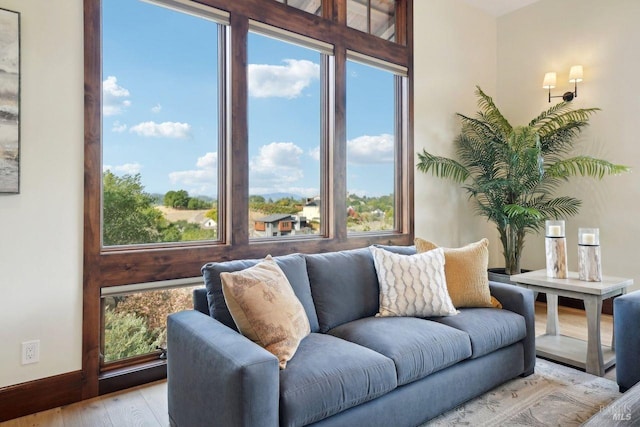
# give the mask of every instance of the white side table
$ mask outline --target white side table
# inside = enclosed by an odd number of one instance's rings
[[[603,376],[606,369],[615,364],[615,344],[613,339],[610,347],[601,345],[600,321],[601,320],[602,300],[624,294],[629,286],[633,284],[633,279],[604,276],[601,282],[589,282],[578,280],[578,272],[569,272],[567,279],[560,279],[547,277],[546,270],[538,270],[511,276],[511,280],[521,286],[547,295],[547,317],[546,334],[536,337],[536,352],[539,356],[584,369],[588,373]],[[561,335],[559,331],[558,308],[558,295],[583,300],[587,319],[588,337],[587,341]]]

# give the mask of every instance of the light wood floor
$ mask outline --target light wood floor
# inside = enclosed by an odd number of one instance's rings
[[[150,384],[103,396],[1,423],[0,427],[92,427],[169,426],[166,395],[166,381],[159,381]],[[583,339],[587,338],[586,319],[584,311],[559,306],[560,329],[562,334]],[[544,334],[546,326],[546,304],[536,303],[536,335]],[[601,334],[603,343],[610,343],[612,335],[613,323],[612,315],[602,315]],[[607,372],[606,377],[615,381],[615,368]]]

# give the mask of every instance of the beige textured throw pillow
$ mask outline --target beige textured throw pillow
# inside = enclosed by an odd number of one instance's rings
[[[405,316],[426,317],[455,315],[457,312],[447,291],[444,270],[444,253],[442,249],[414,255],[402,255],[390,252],[372,245],[370,249],[373,256],[380,288],[380,307],[377,316],[381,317],[392,316]]]
[[[479,241],[460,248],[444,248],[446,281],[449,293],[456,308],[467,307],[501,307],[500,303],[490,295],[487,272],[489,240],[485,238]],[[439,247],[433,243],[417,237],[415,243],[418,253],[430,251]]]
[[[244,335],[278,357],[280,368],[285,369],[287,363],[294,355],[302,339],[310,334],[310,325],[302,304],[296,296],[287,278],[274,260],[269,255],[265,260],[252,267],[240,271],[220,274],[224,297],[232,317],[239,331]]]

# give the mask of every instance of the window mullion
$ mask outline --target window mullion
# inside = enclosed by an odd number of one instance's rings
[[[405,110],[404,81],[403,77],[396,75],[394,78],[395,95],[394,99],[395,103],[394,109],[395,123],[394,135],[395,145],[395,178],[394,189],[395,195],[394,214],[395,223],[393,228],[397,231],[403,231],[405,222],[404,212],[402,208],[405,202],[405,184],[406,180],[404,176],[405,164],[404,160],[406,156],[405,147],[405,137],[406,139],[404,114]]]
[[[347,71],[346,73],[347,54],[346,47],[335,45],[335,65],[334,94],[335,98],[333,140],[330,162],[332,166],[330,178],[332,180],[330,188],[333,193],[332,207],[333,228],[334,236],[339,240],[347,240],[347,232],[346,200],[347,192],[347,150],[346,111]]]
[[[229,159],[228,154],[230,146],[230,131],[231,126],[230,119],[231,107],[229,93],[231,89],[230,74],[230,27],[220,25],[218,31],[218,91],[219,95],[218,100],[218,121],[219,125],[217,146],[218,154],[218,238],[223,244],[230,240],[229,232],[231,225],[228,221],[229,216],[227,215],[231,202],[228,189],[229,179]]]
[[[321,144],[320,148],[321,156],[321,200],[323,201],[321,205],[321,216],[326,219],[321,222],[321,235],[330,238],[334,236],[335,232],[333,227],[335,222],[334,215],[331,208],[335,196],[335,192],[332,183],[332,172],[334,168],[333,155],[333,146],[335,134],[335,61],[334,56],[322,55],[321,72],[321,91],[322,95],[321,108]]]
[[[247,225],[249,221],[249,164],[248,141],[248,75],[247,70],[249,21],[247,17],[231,15],[231,51],[229,56],[231,63],[231,146],[229,162],[229,169],[230,185],[226,187],[231,191],[230,213],[231,223],[230,241],[232,245],[248,245],[249,235]]]
[[[367,22],[367,33],[371,35],[371,0],[367,0],[366,18]]]

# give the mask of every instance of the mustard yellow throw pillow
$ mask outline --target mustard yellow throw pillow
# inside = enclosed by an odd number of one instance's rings
[[[263,261],[252,267],[240,271],[220,274],[222,285],[223,294],[232,317],[239,331],[244,335],[278,357],[280,368],[285,369],[287,363],[294,355],[302,339],[310,334],[310,325],[302,304],[296,296],[286,276],[277,264],[271,257],[267,256]]]
[[[501,308],[501,303],[491,296],[488,281],[487,271],[488,265],[488,239],[485,238],[479,241],[460,248],[444,248],[445,264],[445,273],[448,291],[453,303],[456,308],[467,307],[494,307]],[[433,243],[417,237],[415,243],[418,253],[429,251],[439,247]]]

